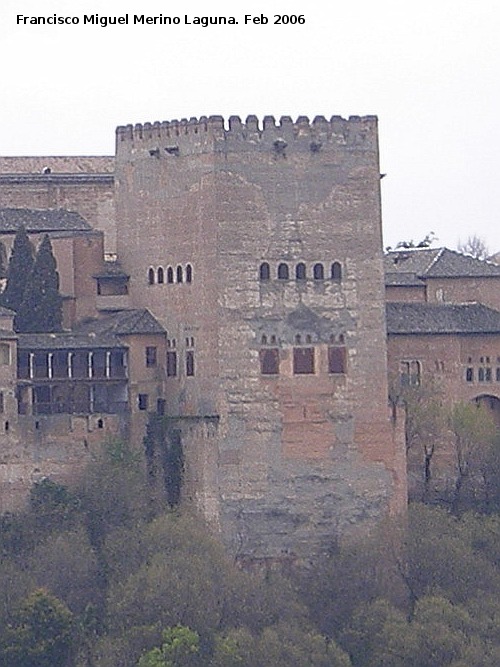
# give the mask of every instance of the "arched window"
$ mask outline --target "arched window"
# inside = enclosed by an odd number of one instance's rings
[[[148,273],[148,282],[150,285],[154,284],[155,280],[155,272],[153,268],[149,268]]]
[[[192,266],[189,264],[187,264],[186,269],[186,281],[187,283],[191,283],[192,281]]]
[[[287,264],[285,263],[280,263],[278,267],[277,278],[283,280],[288,280],[289,278],[289,268]]]
[[[259,279],[262,281],[266,281],[270,279],[270,267],[268,263],[267,262],[263,262],[260,266],[259,273]]]
[[[159,284],[163,284],[164,282],[164,271],[162,267],[159,267],[157,271],[157,281]]]
[[[306,268],[305,264],[302,262],[296,265],[295,275],[297,280],[305,280],[306,278]]]
[[[313,268],[313,276],[315,280],[320,280],[324,279],[324,268],[323,264],[319,263],[316,263]]]
[[[331,279],[337,282],[340,282],[342,278],[342,268],[340,263],[338,262],[334,262],[331,266]]]
[[[267,345],[267,337],[264,333],[261,337],[261,344],[263,345]]]
[[[179,265],[178,267],[177,265],[176,274],[178,284],[183,282],[183,270],[181,265]]]
[[[174,274],[173,269],[170,265],[167,269],[167,282],[168,284],[172,284],[174,281]]]

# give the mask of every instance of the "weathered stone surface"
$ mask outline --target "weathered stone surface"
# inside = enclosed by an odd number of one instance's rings
[[[241,558],[304,558],[327,547],[334,538],[370,525],[390,509],[402,511],[405,505],[404,449],[388,418],[377,133],[376,120],[372,118],[275,124],[266,121],[264,130],[253,117],[245,123],[232,119],[229,130],[214,120],[150,127],[118,128],[116,170],[119,256],[130,275],[131,300],[146,306],[163,322],[183,359],[185,338],[195,338],[196,377],[181,376],[167,380],[169,414],[178,418],[188,458],[188,485],[193,497],[222,533],[227,544]],[[148,268],[189,266],[193,267],[193,282],[147,285]],[[346,373],[329,374],[328,349],[340,336],[346,351]],[[273,340],[279,356],[279,375],[262,375],[258,354]],[[314,372],[294,375],[293,362],[295,347],[314,348]],[[211,439],[187,426],[193,418],[201,419],[217,415],[217,425]],[[270,280],[258,280],[261,262],[269,263]],[[342,280],[330,279],[333,261],[342,267]],[[296,264],[305,263],[306,279],[295,280]],[[288,264],[289,279],[278,279],[279,264]],[[318,264],[323,264],[324,278],[313,278]]]

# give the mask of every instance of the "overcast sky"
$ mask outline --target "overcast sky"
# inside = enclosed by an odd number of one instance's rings
[[[97,155],[114,153],[114,132],[116,125],[206,115],[292,115],[378,115],[383,183],[384,245],[393,245],[402,239],[421,240],[431,230],[439,237],[438,245],[454,246],[474,233],[484,238],[492,252],[500,250],[500,75],[500,3],[496,0],[365,0],[319,1],[271,0],[265,2],[181,1],[2,0],[0,11],[0,116],[1,126],[0,155]],[[16,25],[17,15],[79,17],[79,25]],[[83,25],[83,16],[97,13],[101,16],[129,16],[129,25],[107,26]],[[195,16],[235,16],[239,25],[201,27],[192,23]],[[134,15],[181,17],[178,25],[131,25]],[[304,15],[304,25],[274,25],[274,15]],[[269,24],[244,23],[245,14],[268,16]]]

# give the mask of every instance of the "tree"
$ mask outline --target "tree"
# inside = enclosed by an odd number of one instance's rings
[[[16,233],[8,266],[6,287],[1,297],[1,305],[16,312],[19,310],[24,296],[25,291],[33,266],[33,247],[30,241],[25,228],[22,225]]]
[[[15,331],[26,333],[50,333],[62,331],[62,300],[59,291],[59,275],[57,271],[55,258],[53,254],[49,236],[45,235],[39,247],[32,270],[26,285],[22,301],[17,310],[15,321]]]
[[[396,250],[401,249],[426,248],[430,247],[434,241],[438,240],[434,232],[430,231],[421,241],[415,242],[413,239],[400,241],[396,244],[395,248]],[[391,247],[387,247],[386,250],[391,252],[392,248]]]
[[[463,242],[459,239],[457,246],[459,252],[470,255],[478,259],[487,259],[490,253],[487,245],[484,239],[475,234],[468,237],[466,241]]]
[[[10,667],[52,667],[56,665],[63,667],[68,664],[72,646],[72,630],[73,618],[71,613],[63,603],[45,590],[41,589],[35,591],[27,598],[19,611],[15,624],[7,628],[2,644],[0,661]]]
[[[7,278],[8,260],[5,245],[3,242],[0,242],[0,280]]]
[[[453,442],[456,461],[456,478],[452,504],[456,511],[463,500],[462,494],[465,481],[470,480],[475,476],[477,478],[489,456],[491,448],[497,437],[498,433],[496,425],[492,417],[484,407],[478,404],[461,402],[454,405],[451,411],[449,422],[449,426],[453,436]]]
[[[200,652],[200,643],[198,633],[185,626],[179,625],[173,627],[169,627],[164,630],[162,634],[164,642],[160,648],[156,647],[151,650],[141,657],[138,663],[138,667],[188,667],[195,664],[194,659]]]
[[[405,425],[405,435],[409,469],[409,473],[412,467],[411,463],[416,452],[418,452],[419,477],[423,482],[422,500],[426,501],[430,499],[431,493],[430,485],[432,478],[432,463],[436,450],[444,436],[446,421],[446,415],[442,403],[443,396],[439,388],[429,382],[424,386],[410,386],[402,388],[397,400],[404,402],[406,416]],[[422,466],[422,474],[419,474]]]

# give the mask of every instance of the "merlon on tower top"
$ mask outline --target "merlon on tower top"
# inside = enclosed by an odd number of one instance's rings
[[[214,116],[167,121],[121,126],[116,129],[117,150],[122,143],[145,144],[149,147],[150,142],[173,141],[180,141],[184,144],[193,141],[196,145],[207,140],[217,142],[236,142],[247,141],[253,144],[272,143],[282,139],[287,142],[305,140],[318,140],[339,145],[351,145],[370,149],[376,147],[376,139],[377,117],[373,115],[362,116],[351,116],[347,119],[335,115],[328,120],[323,116],[316,116],[311,122],[307,116],[299,116],[295,122],[288,116],[282,116],[277,122],[274,116],[265,116],[260,124],[256,115],[249,115],[244,122],[239,116],[230,116],[226,125],[224,118],[218,115]]]

